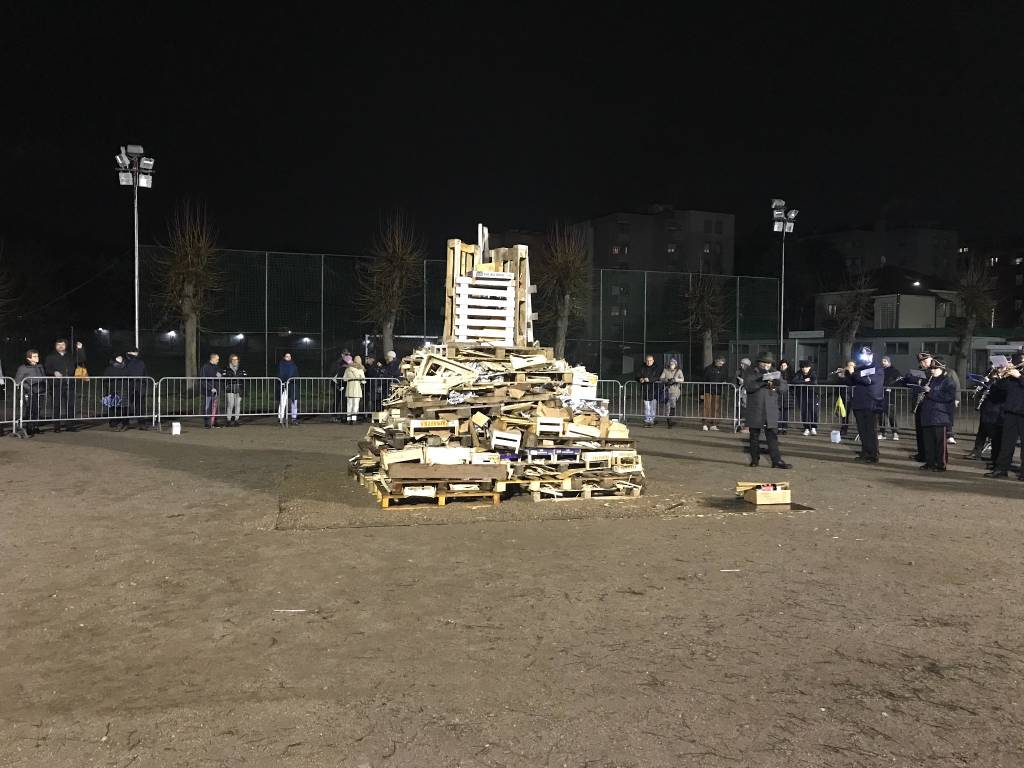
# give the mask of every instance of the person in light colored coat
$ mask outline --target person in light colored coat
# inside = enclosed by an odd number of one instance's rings
[[[662,387],[667,389],[666,416],[666,423],[668,428],[672,427],[671,419],[675,416],[682,393],[682,386],[685,382],[685,377],[676,359],[670,359],[668,366],[662,371],[659,381]]]
[[[360,404],[363,394],[363,386],[366,376],[361,357],[357,355],[353,359],[352,363],[346,367],[343,377],[345,384],[345,392],[347,403],[347,420],[352,423],[356,422]]]

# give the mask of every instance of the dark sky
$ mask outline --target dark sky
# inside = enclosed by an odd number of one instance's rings
[[[380,212],[399,204],[410,210],[428,236],[432,255],[440,258],[445,236],[473,237],[478,219],[493,229],[542,227],[556,217],[581,217],[657,201],[737,213],[741,234],[767,226],[769,197],[780,194],[800,208],[803,231],[874,220],[886,206],[895,215],[933,220],[972,234],[1021,231],[1024,113],[1022,17],[1013,4],[895,4],[809,5],[778,3],[755,13],[738,5],[717,13],[671,11],[633,4],[560,13],[547,6],[502,5],[501,15],[488,16],[483,3],[456,13],[447,6],[382,4],[377,16],[339,4],[334,15],[319,16],[288,3],[275,12],[256,12],[253,5],[190,14],[174,3],[163,14],[147,14],[140,3],[115,13],[93,4],[47,11],[5,11],[2,36],[5,114],[0,121],[0,233],[124,248],[130,243],[130,194],[116,185],[112,160],[120,143],[139,142],[158,160],[155,189],[143,192],[143,240],[159,237],[174,201],[187,196],[204,200],[226,247],[359,253],[365,249]]]

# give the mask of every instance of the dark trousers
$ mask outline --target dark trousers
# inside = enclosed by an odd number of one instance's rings
[[[803,393],[800,403],[801,421],[802,419],[804,429],[816,429],[818,420],[818,403],[816,399],[808,393]]]
[[[39,421],[45,396],[42,392],[30,392],[24,394],[24,405],[22,415],[22,419],[30,422],[26,428],[28,432],[34,433],[39,431]]]
[[[947,443],[948,427],[941,426],[922,427],[924,448],[924,462],[926,466],[945,468],[947,461]]]
[[[1024,434],[1024,415],[1009,413],[1005,413],[1003,420],[1003,431],[998,460],[995,470],[1008,471],[1018,442]],[[1020,472],[1024,475],[1024,465]],[[1024,452],[1021,457],[1024,459]]]
[[[888,418],[889,427],[894,434],[898,431],[896,415],[896,409],[892,401],[891,395],[887,393],[885,396],[884,411],[878,414],[878,424],[881,434],[885,435],[885,422]]]
[[[915,432],[917,447],[917,460],[924,461],[925,457],[924,436],[923,428],[921,421],[920,411],[916,411],[914,416],[915,424]]]
[[[862,454],[865,458],[878,459],[879,455],[879,445],[877,429],[877,418],[875,410],[854,410],[855,418],[862,447]]]
[[[987,434],[988,439],[991,441],[991,447],[990,462],[995,466],[998,462],[1000,454],[1001,456],[1003,433],[1003,426],[1001,422],[998,424],[991,424],[983,425]]]
[[[76,388],[77,383],[72,377],[65,377],[54,383],[53,398],[53,415],[55,420],[73,420],[76,415]],[[57,421],[57,426],[60,426],[60,421]]]
[[[779,447],[776,430],[772,428],[764,428],[766,440],[773,465],[782,463],[782,459]],[[760,461],[760,435],[762,428],[749,427],[749,449],[751,461],[756,464]]]

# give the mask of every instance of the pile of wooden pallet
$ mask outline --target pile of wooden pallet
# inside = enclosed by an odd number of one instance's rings
[[[609,418],[608,402],[598,397],[596,376],[553,357],[552,349],[535,346],[528,251],[525,246],[488,250],[484,234],[479,245],[467,245],[456,239],[448,242],[444,344],[424,347],[402,362],[402,382],[390,396],[350,462],[351,471],[376,494],[384,508],[396,501],[433,499],[440,505],[453,498],[483,498],[497,504],[502,493],[519,490],[531,492],[535,500],[552,499],[639,496],[644,478],[642,464],[626,426]]]
[[[642,463],[626,426],[609,418],[608,401],[597,397],[595,376],[553,358],[551,349],[534,347],[488,346],[455,343],[424,348],[402,362],[403,383],[396,388],[359,446],[359,454],[351,458],[351,468],[386,508],[397,500],[433,500],[442,505],[452,498],[480,498],[496,504],[503,493],[518,491],[531,492],[535,500],[639,496],[644,480]]]

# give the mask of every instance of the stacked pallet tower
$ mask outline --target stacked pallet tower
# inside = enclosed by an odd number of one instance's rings
[[[597,376],[554,357],[552,350],[534,343],[532,300],[527,246],[491,249],[484,246],[448,240],[444,344],[424,347],[402,361],[402,383],[392,392],[350,462],[350,470],[376,495],[383,508],[402,500],[432,501],[441,505],[454,498],[482,498],[497,505],[503,494],[518,491],[531,492],[534,499],[621,498],[640,496],[644,480],[642,463],[626,426],[609,418],[608,401],[597,397]]]

